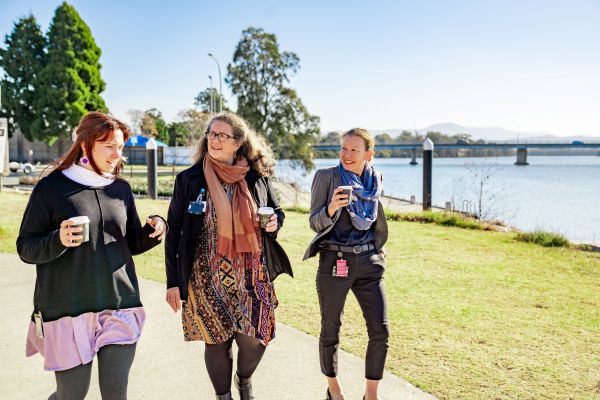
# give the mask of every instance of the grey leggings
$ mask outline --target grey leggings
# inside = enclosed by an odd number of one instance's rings
[[[103,400],[127,400],[127,389],[129,372],[135,355],[136,343],[127,345],[108,345],[100,348],[97,354],[100,392]],[[92,366],[93,361],[67,370],[55,372],[57,387],[56,392],[51,395],[48,400],[84,400],[90,385]]]

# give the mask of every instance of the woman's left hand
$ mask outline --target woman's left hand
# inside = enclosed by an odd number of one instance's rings
[[[278,223],[277,214],[275,213],[271,215],[270,219],[265,228],[264,228],[266,232],[274,232],[276,231],[278,227]],[[260,219],[261,218],[257,217],[257,220],[260,224]]]
[[[150,238],[157,238],[157,240],[161,241],[164,237],[166,233],[166,225],[163,219],[157,216],[152,216],[154,217],[148,217],[146,221],[150,225],[154,228],[154,232],[149,235]]]

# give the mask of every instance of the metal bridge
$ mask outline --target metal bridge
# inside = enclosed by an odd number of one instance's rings
[[[537,149],[556,148],[600,148],[600,142],[588,143],[575,141],[571,143],[488,143],[482,144],[472,143],[434,144],[434,149],[478,149],[485,148],[489,149],[500,148],[498,149],[512,148],[517,149],[517,158],[516,165],[528,165],[527,158],[527,149],[533,148]],[[412,159],[410,163],[414,165],[418,163],[416,162],[417,154],[417,150],[422,149],[422,143],[408,143],[406,144],[377,144],[375,149],[380,150],[407,149],[412,150]],[[323,144],[321,145],[313,145],[311,149],[318,150],[339,150],[340,144]]]

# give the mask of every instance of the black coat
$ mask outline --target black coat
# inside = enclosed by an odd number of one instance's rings
[[[167,284],[167,288],[179,287],[181,299],[186,301],[188,296],[187,285],[190,278],[201,229],[204,223],[205,214],[197,215],[186,212],[190,202],[196,200],[202,187],[208,192],[208,188],[204,174],[202,160],[191,167],[177,175],[167,219],[169,227],[165,243],[165,249]],[[269,239],[275,239],[278,231],[283,224],[285,216],[278,203],[273,187],[266,176],[260,176],[257,171],[251,169],[246,175],[245,179],[258,207],[268,206],[274,208],[278,221],[278,228],[276,232],[268,233],[262,237],[269,235]],[[283,271],[291,274],[291,268],[288,264],[284,269],[289,271]],[[265,240],[265,246],[271,241]],[[266,251],[266,255],[270,252]]]

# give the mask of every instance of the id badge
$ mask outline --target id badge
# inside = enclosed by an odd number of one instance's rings
[[[36,333],[39,338],[43,338],[44,337],[43,332],[43,321],[42,317],[41,312],[37,311],[39,312],[34,313],[34,318]]]
[[[332,272],[332,276],[337,277],[343,278],[348,277],[348,269],[347,262],[345,259],[341,258],[343,256],[342,253],[338,252],[338,257],[339,255],[340,259],[336,260],[336,263],[333,268]]]
[[[206,192],[205,188],[201,188],[200,192],[196,200],[197,201],[190,201],[188,206],[187,213],[198,215],[202,215],[206,210],[206,201],[204,201],[205,192]]]
[[[187,213],[189,213],[197,215],[201,215],[205,212],[206,208],[206,202],[204,201],[191,201],[188,206]]]

